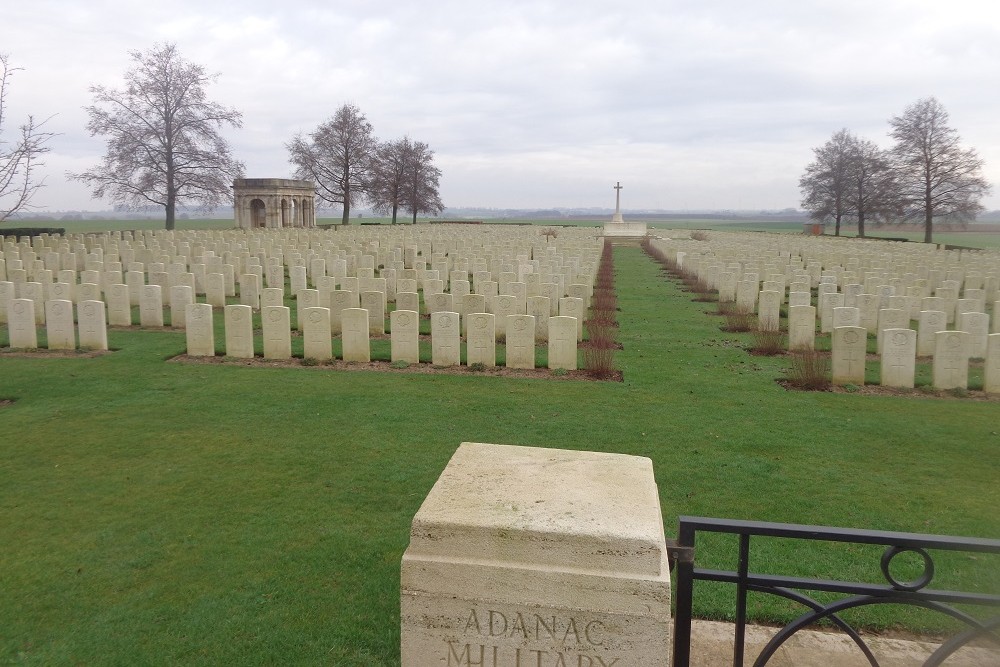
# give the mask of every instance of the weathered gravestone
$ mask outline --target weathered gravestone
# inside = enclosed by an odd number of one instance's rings
[[[318,361],[332,360],[332,344],[329,308],[313,306],[302,309],[300,318],[303,334],[303,358]],[[313,290],[302,290],[301,294]],[[315,296],[318,300],[318,291]]]
[[[988,335],[987,354],[984,366],[984,391],[988,393],[1000,394],[1000,332]]]
[[[213,305],[206,303],[191,303],[185,307],[187,355],[192,356],[215,356]],[[221,276],[223,274],[208,274]]]
[[[144,327],[161,327],[164,325],[162,295],[160,285],[143,285],[140,291],[140,301],[139,305],[140,313],[140,324]]]
[[[404,362],[412,364],[419,363],[419,315],[415,310],[399,309],[390,312],[391,342],[391,362]]]
[[[832,336],[832,383],[837,384],[848,384],[863,385],[865,381],[865,372],[866,350],[867,341],[865,328],[854,326],[843,326],[834,328]]]
[[[505,364],[507,368],[533,369],[535,365],[535,318],[529,315],[508,315],[505,348]]]
[[[45,301],[46,320],[47,348],[51,350],[73,350],[76,346],[76,335],[73,316],[73,306],[71,301],[67,299]]]
[[[882,343],[880,373],[880,382],[882,386],[902,388],[913,388],[914,384],[916,349],[916,331],[904,328],[887,328],[882,333]]]
[[[401,561],[401,667],[456,666],[527,667],[563,665],[577,667],[667,667],[670,641],[670,580],[659,500],[650,459],[625,455],[471,443],[461,444],[413,519],[410,543]]]
[[[969,358],[967,341],[969,335],[963,331],[938,331],[935,335],[935,347],[932,371],[933,377],[933,388],[938,389],[966,389],[968,385]]]
[[[342,356],[344,361],[351,362],[370,362],[370,341],[368,319],[368,310],[360,308],[346,308],[341,311],[342,339]]]
[[[235,358],[254,358],[254,345],[252,319],[253,309],[248,305],[227,305],[224,310],[225,337],[226,347],[226,355]]]
[[[808,305],[791,305],[788,310],[788,329],[789,333],[788,348],[793,351],[802,350],[813,350],[815,345],[816,311],[815,307]]]
[[[261,306],[261,317],[263,341],[263,354],[265,359],[291,359],[290,314],[290,308],[283,306]]]
[[[104,303],[97,300],[83,300],[78,303],[78,320],[79,342],[80,348],[86,350],[108,350],[106,316]]]
[[[442,311],[431,314],[432,362],[435,366],[450,366],[459,365],[461,356],[460,335],[460,314],[453,312]]]
[[[470,316],[468,325],[467,344],[467,361],[468,365],[479,363],[487,367],[494,367],[496,363],[495,315],[486,313],[477,313]]]
[[[558,316],[549,318],[548,364],[548,368],[554,369],[577,370],[577,319],[569,316]]]
[[[32,299],[11,299],[8,311],[8,322],[9,342],[11,348],[34,349],[38,347],[36,325],[34,312],[35,304]]]

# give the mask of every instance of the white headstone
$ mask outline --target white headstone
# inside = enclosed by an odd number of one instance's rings
[[[79,343],[80,348],[86,350],[108,350],[107,329],[106,321],[105,304],[97,300],[83,300],[78,303],[78,321]]]
[[[72,300],[50,300],[45,303],[46,315],[47,348],[51,350],[72,350],[76,348],[76,334],[74,324]]]
[[[477,313],[469,316],[467,340],[467,361],[468,365],[479,363],[487,367],[494,367],[496,363],[495,315],[486,313]]]
[[[960,331],[940,331],[935,334],[935,347],[933,363],[933,385],[935,389],[966,389],[968,385],[969,356],[967,342],[968,334]]]
[[[291,359],[290,308],[283,306],[261,306],[261,316],[263,340],[263,354],[265,359]]]
[[[322,307],[307,307],[302,310],[301,317],[303,336],[303,358],[320,361],[326,361],[333,359],[332,348],[332,336],[330,322],[330,309]],[[313,290],[302,290],[301,294]]]
[[[862,327],[850,326],[834,327],[832,338],[832,351],[831,355],[832,375],[832,382],[839,385],[846,384],[863,385],[865,381],[865,370],[867,338],[867,331]]]
[[[34,314],[35,302],[30,299],[19,299],[11,300],[8,311],[8,326],[10,347],[17,349],[34,349],[38,347],[35,315]]]
[[[577,323],[576,318],[565,316],[557,316],[549,319],[548,362],[548,368],[554,369],[577,370]]]
[[[505,365],[510,368],[531,369],[535,368],[535,322],[534,317],[527,315],[514,315],[507,318],[507,331],[505,345]]]
[[[204,303],[190,303],[185,308],[187,355],[192,356],[207,356],[211,357],[215,355],[214,321],[212,304]],[[217,275],[221,277],[222,274],[208,274]]]
[[[370,343],[368,319],[368,310],[360,308],[348,308],[341,311],[342,337],[342,355],[344,361],[353,362],[370,362]]]
[[[226,305],[225,310],[225,329],[226,355],[235,358],[253,358],[254,354],[253,321],[253,310],[250,305]]]
[[[816,313],[816,308],[808,305],[792,305],[788,310],[789,350],[813,350],[815,345]]]
[[[432,362],[435,366],[448,366],[459,365],[461,357],[460,340],[460,314],[453,312],[442,311],[431,314]]]
[[[917,332],[906,328],[888,328],[883,331],[880,371],[882,386],[902,388],[913,388],[914,384]]]
[[[391,344],[391,361],[396,362],[406,362],[412,364],[419,364],[419,315],[415,310],[398,309],[390,312]]]

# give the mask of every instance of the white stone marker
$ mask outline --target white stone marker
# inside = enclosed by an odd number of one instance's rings
[[[413,310],[398,309],[390,312],[391,344],[391,362],[401,361],[412,364],[419,364],[419,314]]]
[[[7,316],[8,310],[11,302],[16,296],[14,283],[9,281],[0,281],[0,324],[4,324],[8,321]]]
[[[837,307],[832,309],[832,329],[843,327],[855,327],[859,326],[860,318],[860,312],[858,308],[854,307]]]
[[[425,298],[425,302],[427,307],[427,311],[432,314],[438,312],[455,312],[454,305],[454,299],[452,295],[447,293],[428,294]]]
[[[879,310],[878,321],[878,330],[876,336],[876,350],[879,355],[883,350],[884,330],[887,329],[909,328],[910,319],[908,311],[899,309],[884,308]]]
[[[846,384],[865,385],[865,369],[867,338],[867,332],[864,327],[848,326],[834,328],[832,338],[832,383],[837,384]]]
[[[284,306],[284,289],[277,287],[269,287],[262,290],[260,297],[261,308],[270,307],[279,307]]]
[[[113,326],[132,326],[131,308],[129,301],[128,286],[119,283],[109,285],[107,292],[107,298],[108,316],[109,324]]]
[[[484,667],[611,667],[666,667],[669,662],[670,631],[670,579],[658,492],[650,459],[625,455],[472,443],[462,443],[412,520],[410,543],[401,561],[401,667],[476,665]]]
[[[878,294],[861,293],[856,298],[856,306],[859,310],[860,320],[859,326],[865,328],[868,333],[877,333],[878,325],[878,315],[880,300]]]
[[[989,315],[981,312],[967,312],[959,313],[958,318],[957,330],[963,331],[969,334],[967,341],[969,358],[985,358],[987,349],[987,337],[989,333]]]
[[[214,322],[212,305],[205,303],[190,303],[185,307],[186,335],[187,352],[188,356],[206,356],[211,357],[215,356]],[[223,276],[221,274],[208,274],[213,275]]]
[[[880,380],[881,386],[904,388],[913,388],[914,384],[917,332],[907,328],[888,328],[883,331],[883,345],[881,355]]]
[[[108,350],[106,316],[104,303],[97,300],[83,300],[78,303],[78,315],[79,347],[84,350]]]
[[[139,308],[140,310],[140,325],[144,327],[164,327],[163,312],[162,293],[159,285],[145,285],[141,287]]]
[[[537,341],[548,341],[548,324],[550,316],[550,305],[548,297],[542,296],[532,296],[527,298],[527,314],[535,317],[535,335]]]
[[[60,299],[45,302],[46,320],[47,348],[51,350],[74,350],[76,346],[76,335],[73,317],[73,301]]]
[[[360,304],[358,293],[356,291],[342,290],[334,290],[331,294],[330,300],[331,320],[331,331],[333,335],[338,335],[343,331],[342,318],[342,311],[349,308],[359,308]]]
[[[476,294],[469,294],[463,298],[463,333],[467,334],[469,317],[473,314],[478,313],[487,313],[486,298],[484,295]]]
[[[534,317],[527,315],[508,316],[505,349],[505,364],[508,368],[531,369],[535,368],[535,322]]]
[[[255,310],[259,309],[260,303],[261,280],[259,275],[252,273],[241,274],[239,282],[240,288],[240,298],[241,304],[249,306]]]
[[[918,325],[917,350],[918,356],[933,356],[935,348],[935,336],[938,331],[943,331],[947,329],[946,315],[943,311],[931,310],[923,310],[919,312]]]
[[[459,365],[461,356],[460,337],[460,314],[453,312],[437,312],[431,314],[432,363],[436,366],[450,366]]]
[[[44,290],[44,284],[37,282],[30,281],[21,283],[20,294],[21,298],[27,298],[32,300],[34,304],[34,315],[36,324],[41,325],[45,325]]]
[[[369,330],[371,335],[376,335],[380,336],[385,334],[385,318],[386,300],[384,292],[378,291],[365,291],[360,293],[360,307],[366,309],[369,313]]]
[[[296,314],[296,328],[300,331],[304,331],[304,321],[306,309],[316,307],[323,307],[329,310],[329,301],[327,300],[325,304],[321,306],[320,297],[321,299],[320,291],[313,289],[303,289],[295,294]]]
[[[758,329],[762,331],[779,331],[780,327],[780,310],[783,298],[783,293],[778,291],[770,290],[763,290],[759,292],[758,301]]]
[[[342,356],[344,361],[353,362],[370,362],[370,341],[368,321],[368,310],[360,308],[348,308],[341,311],[342,337]]]
[[[988,336],[987,354],[984,366],[984,391],[988,393],[1000,394],[1000,333],[995,333]]]
[[[584,300],[580,298],[568,297],[564,297],[559,300],[559,316],[573,317],[576,321],[577,330],[576,335],[577,342],[582,341],[583,327],[583,323],[586,315],[585,311]]]
[[[32,299],[12,299],[8,311],[8,326],[10,347],[17,349],[34,349],[38,347],[36,325],[34,312],[35,304]]]
[[[495,315],[486,313],[477,313],[469,316],[467,340],[467,364],[471,366],[472,364],[479,363],[487,367],[496,367]]]
[[[577,370],[577,337],[576,333],[578,325],[575,317],[558,316],[549,318],[548,365],[549,369]]]
[[[788,346],[790,350],[813,350],[815,345],[816,313],[816,308],[809,305],[794,305],[789,307],[788,325],[789,333]]]
[[[291,359],[290,320],[290,308],[283,306],[261,306],[261,316],[263,339],[263,354],[265,359]]]
[[[226,304],[226,287],[224,274],[220,273],[208,273],[205,278],[206,303],[214,307],[223,308]]]
[[[225,306],[224,313],[226,355],[235,358],[253,358],[254,354],[253,323],[252,324],[253,308],[248,305],[234,305]]]
[[[321,361],[327,361],[333,359],[332,348],[332,336],[330,322],[330,308],[318,307],[307,307],[302,310],[301,320],[303,335],[303,358]],[[300,295],[307,292],[312,290],[301,290]]]
[[[969,358],[967,344],[968,334],[960,331],[940,331],[935,334],[935,347],[933,363],[933,388],[938,389],[966,389],[968,385],[968,378]]]
[[[170,287],[169,296],[169,301],[171,321],[172,327],[181,328],[185,328],[187,315],[186,306],[195,302],[193,289],[187,285],[175,285]]]

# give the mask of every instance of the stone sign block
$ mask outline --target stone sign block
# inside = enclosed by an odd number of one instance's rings
[[[473,443],[462,443],[413,519],[410,543],[401,561],[401,667],[441,665],[610,667],[632,665],[664,667],[669,663],[670,628],[670,581],[659,499],[650,459],[624,455]]]

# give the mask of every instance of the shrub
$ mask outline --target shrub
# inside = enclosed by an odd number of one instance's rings
[[[767,356],[772,356],[780,354],[784,351],[783,336],[780,331],[770,330],[763,330],[755,327],[752,332],[752,342],[751,353],[756,355]]]
[[[747,312],[735,307],[725,313],[725,324],[720,328],[724,331],[729,332],[747,332],[752,331],[756,318],[753,313]]]
[[[788,382],[799,389],[810,390],[827,390],[831,387],[830,370],[830,359],[828,355],[814,350],[798,350],[789,353],[790,365],[788,371]]]

